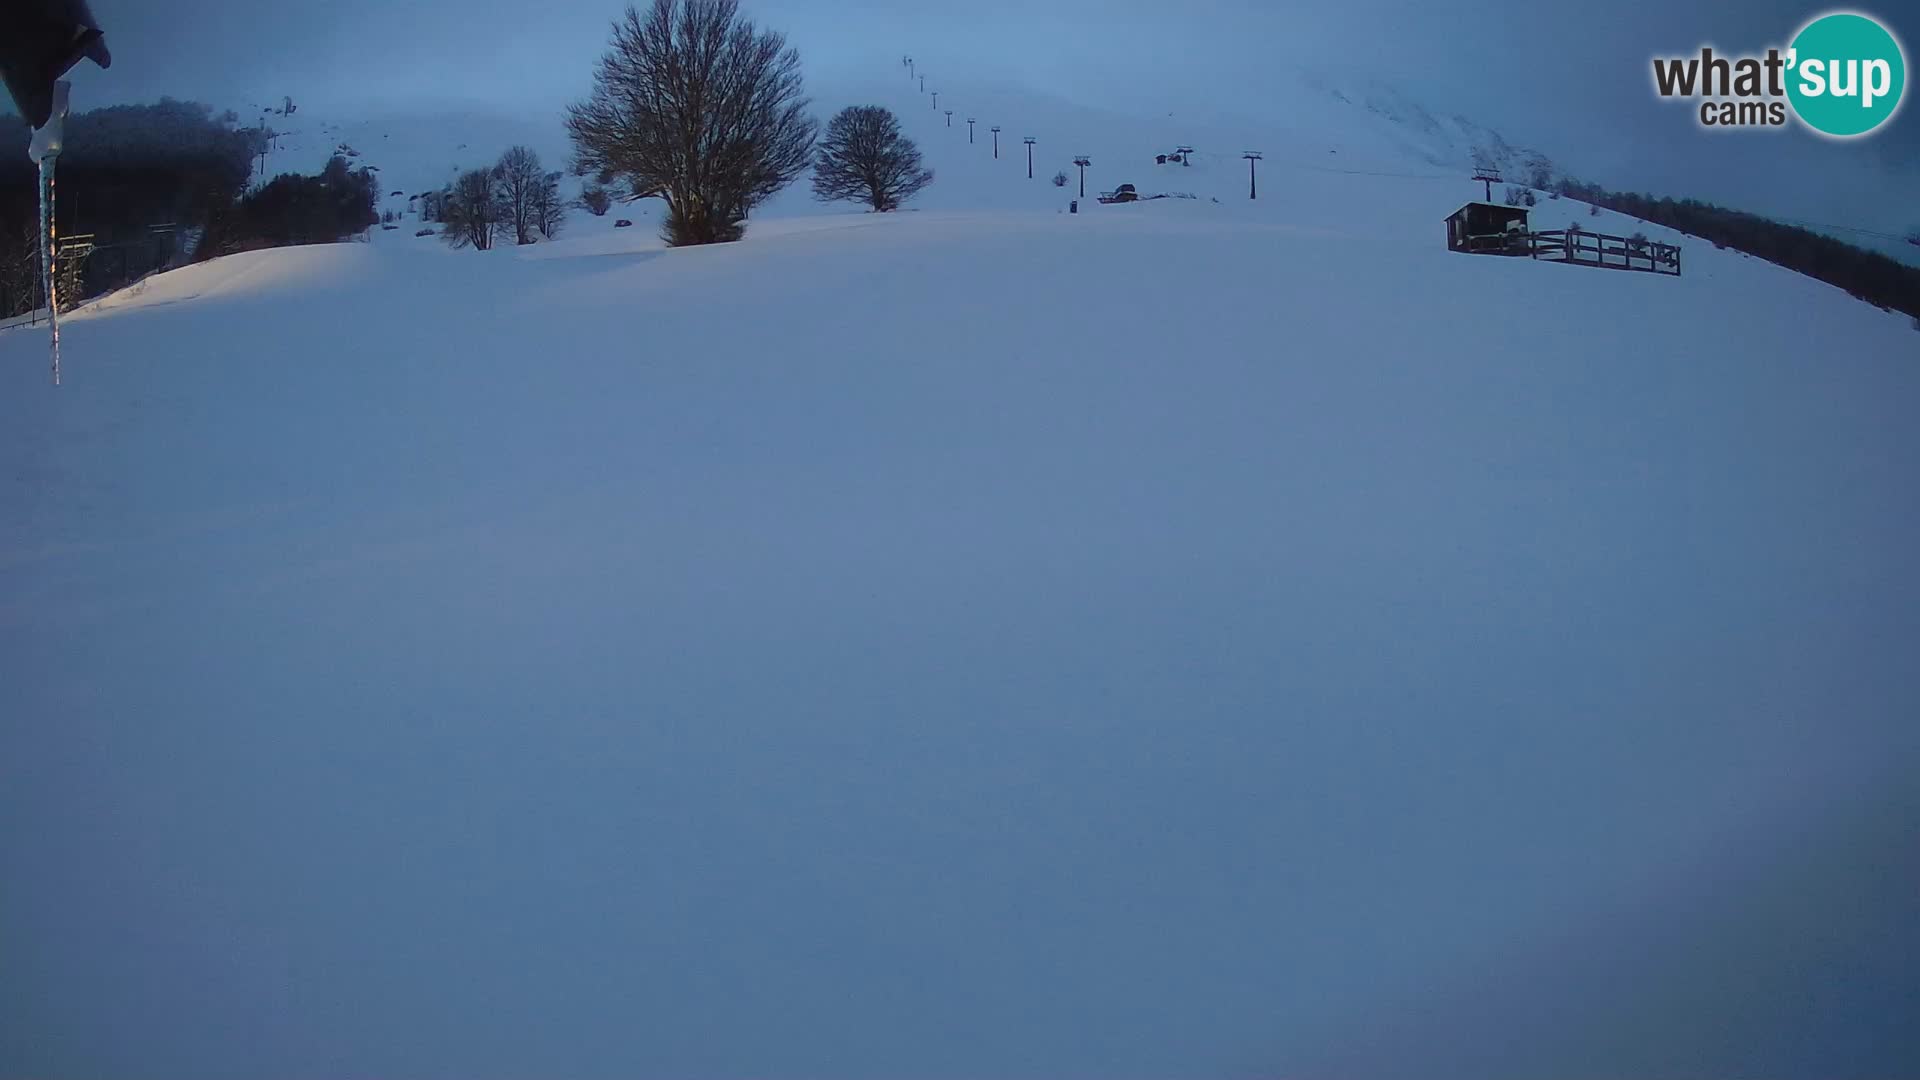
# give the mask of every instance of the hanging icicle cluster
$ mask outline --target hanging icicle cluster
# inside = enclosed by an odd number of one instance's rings
[[[40,270],[51,330],[51,372],[54,385],[60,383],[59,299],[55,266],[57,237],[54,217],[55,169],[69,107],[70,84],[61,77],[85,58],[104,69],[112,63],[105,39],[85,0],[7,0],[0,8],[0,77],[22,119],[33,132],[28,154],[38,169]]]
[[[53,385],[58,386],[61,380],[60,362],[59,303],[55,262],[56,224],[54,216],[54,184],[56,155],[49,155],[39,161],[40,242],[43,291],[47,299],[50,328],[51,352],[51,377]]]
[[[38,165],[40,262],[44,295],[47,299],[50,329],[50,360],[52,383],[57,386],[60,382],[59,300],[55,262],[56,258],[57,230],[54,216],[55,198],[54,178],[57,160],[63,145],[64,121],[68,113],[70,84],[63,80],[54,84],[49,116],[45,123],[34,131],[29,148],[29,155]]]

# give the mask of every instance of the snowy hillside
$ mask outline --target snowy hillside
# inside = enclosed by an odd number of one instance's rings
[[[411,191],[437,187],[450,181],[459,170],[491,164],[509,145],[529,145],[559,169],[564,163],[569,149],[559,115],[535,118],[487,110],[428,109],[343,118],[310,109],[296,109],[294,116],[264,114],[253,119],[280,135],[265,162],[265,176],[286,172],[317,173],[334,153],[351,153],[353,165],[367,164],[379,170],[387,187],[404,187]]]
[[[1084,154],[1094,163],[1087,175],[1088,196],[1133,182],[1142,194],[1179,193],[1243,204],[1248,192],[1247,150],[1261,151],[1267,184],[1275,184],[1274,170],[1285,170],[1289,178],[1265,192],[1268,199],[1284,198],[1286,190],[1349,199],[1376,189],[1355,186],[1358,175],[1406,181],[1448,180],[1452,190],[1462,190],[1460,169],[1442,167],[1408,152],[1403,126],[1328,95],[1301,98],[1281,122],[1255,126],[1175,115],[1142,118],[1117,114],[962,79],[938,79],[943,92],[938,108],[903,77],[898,83],[886,79],[855,87],[823,87],[814,94],[822,116],[848,104],[880,103],[896,110],[944,179],[922,195],[921,206],[959,209],[980,206],[1062,209],[1079,188],[1073,159]],[[1171,155],[1184,145],[1196,148],[1189,164],[1156,164],[1159,155]],[[798,213],[807,193],[798,189],[789,192],[781,208]],[[1033,182],[1027,183],[1025,137],[1035,137]],[[1046,182],[1059,171],[1075,179],[1065,194]],[[993,160],[991,126],[1002,126],[1000,160]],[[975,117],[974,145],[968,146],[965,119]],[[955,109],[950,129],[943,111]]]
[[[814,107],[823,121],[845,104],[885,104],[901,113],[946,178],[914,204],[920,209],[1049,208],[1065,205],[1060,192],[1043,183],[1060,171],[1077,176],[1072,159],[1086,153],[1096,162],[1089,176],[1089,195],[1129,181],[1145,192],[1165,191],[1242,200],[1247,190],[1243,150],[1260,148],[1268,160],[1262,167],[1322,172],[1330,177],[1390,173],[1403,180],[1458,179],[1478,149],[1519,179],[1529,151],[1509,146],[1499,134],[1458,116],[1441,122],[1400,93],[1378,83],[1344,90],[1324,81],[1305,81],[1283,124],[1252,126],[1178,116],[1143,118],[1103,112],[1025,91],[955,79],[936,80],[954,114],[950,121],[902,75],[899,80],[879,79],[853,86],[830,83],[813,88]],[[509,145],[530,145],[553,170],[567,167],[571,153],[559,113],[536,117],[477,110],[426,109],[344,119],[303,107],[286,117],[251,104],[240,112],[278,133],[262,173],[317,172],[336,151],[380,172],[382,208],[410,213],[407,196],[447,184],[462,170],[491,164]],[[803,181],[762,213],[773,216],[844,212],[814,203]],[[1185,168],[1155,165],[1153,159],[1187,144],[1199,148]],[[1003,183],[1014,175],[1025,178],[1026,136],[1035,136],[1035,186]],[[968,116],[975,117],[973,153],[955,149],[966,141]],[[1000,160],[991,157],[994,125],[1002,126]],[[614,217],[648,213],[658,208],[642,203]],[[566,189],[576,194],[578,182],[569,176]]]
[[[0,866],[11,885],[0,911],[0,1076],[929,1077],[1851,1075],[1806,1048],[1916,1038],[1863,1026],[1852,997],[1898,991],[1911,930],[1911,841],[1920,715],[1916,333],[1831,287],[1689,240],[1679,280],[1446,253],[1441,219],[1480,190],[1368,129],[1195,131],[956,85],[954,128],[902,80],[816,97],[897,107],[939,177],[912,211],[879,217],[785,193],[732,246],[664,251],[648,204],[574,220],[558,242],[478,254],[391,232],[371,243],[245,253],[157,277],[68,321],[65,386],[47,387],[42,335],[0,332]],[[1198,196],[1070,213],[1048,175],[1087,153],[1089,194],[1121,182]],[[405,165],[372,156],[407,189],[519,140],[453,132]],[[1830,937],[1781,940],[1837,876],[1880,884]],[[1668,1022],[1716,1031],[1716,1058],[1676,1064],[1631,1034]],[[1543,199],[1536,220],[1631,233],[1634,222]],[[1738,973],[1740,994],[1667,977],[1678,960]],[[1245,149],[1262,149],[1259,201],[1247,201]],[[1152,163],[1185,139],[1201,151],[1191,167]],[[1043,140],[1027,181],[1022,135]]]
[[[263,161],[256,160],[255,182],[286,172],[317,174],[336,153],[347,157],[353,167],[370,166],[379,175],[379,211],[395,211],[417,226],[418,208],[409,197],[448,185],[464,170],[490,166],[512,145],[525,145],[535,150],[550,171],[566,168],[570,151],[559,113],[530,117],[483,109],[426,108],[414,110],[396,109],[373,115],[336,116],[320,109],[297,107],[291,117],[251,105],[238,111],[243,121],[262,125],[277,135]],[[578,193],[578,182],[569,176],[564,188],[570,198]]]
[[[1374,128],[1395,142],[1408,156],[1455,172],[1482,159],[1518,182],[1529,174],[1529,165],[1540,153],[1530,148],[1512,145],[1500,132],[1458,114],[1438,116],[1401,89],[1379,81],[1369,81],[1356,86],[1345,86],[1325,76],[1307,79],[1308,87],[1342,104],[1361,109],[1387,123]]]

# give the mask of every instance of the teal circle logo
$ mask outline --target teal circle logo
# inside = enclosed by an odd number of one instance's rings
[[[1848,138],[1869,133],[1889,120],[1899,108],[1905,86],[1905,57],[1892,33],[1872,17],[1845,12],[1823,15],[1806,25],[1790,43],[1788,97],[1795,112],[1806,125],[1830,137]]]

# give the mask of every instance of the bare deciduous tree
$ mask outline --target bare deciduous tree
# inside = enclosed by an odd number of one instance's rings
[[[563,174],[557,171],[544,174],[541,184],[535,189],[532,206],[533,221],[541,236],[547,239],[555,238],[563,225],[565,218],[565,204],[559,195],[559,182]]]
[[[483,251],[492,248],[501,217],[495,171],[487,169],[476,169],[463,173],[445,196],[440,211],[443,238],[454,248],[472,247]]]
[[[503,153],[495,167],[497,195],[502,224],[511,228],[516,245],[532,244],[538,225],[535,212],[535,201],[547,181],[537,153],[524,146],[516,145]]]
[[[1551,160],[1538,152],[1529,153],[1523,165],[1527,185],[1535,189],[1546,190],[1553,186],[1554,166]]]
[[[595,216],[604,216],[610,209],[612,198],[606,188],[590,181],[583,189],[580,198],[581,205]]]
[[[901,134],[896,116],[881,106],[854,106],[841,110],[829,124],[818,151],[813,182],[814,193],[821,201],[857,200],[866,202],[876,212],[889,212],[932,182],[934,173],[921,167],[921,157],[913,141]]]
[[[569,107],[568,124],[580,166],[604,182],[622,181],[631,197],[661,196],[667,203],[665,238],[674,246],[737,240],[749,211],[793,180],[809,163],[817,125],[806,112],[798,57],[779,32],[763,31],[739,15],[736,0],[655,0],[644,15],[632,6],[614,26],[611,48],[601,62],[590,99]]]

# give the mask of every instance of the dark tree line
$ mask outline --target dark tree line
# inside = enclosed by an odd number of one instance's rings
[[[199,232],[198,259],[269,246],[336,241],[377,223],[375,174],[336,156],[314,177],[286,173],[248,192],[254,160],[270,136],[262,127],[236,127],[232,111],[216,117],[207,105],[164,98],[156,105],[115,106],[75,115],[67,121],[65,147],[57,162],[57,229],[62,235],[91,234],[96,249],[90,257],[62,259],[62,298],[75,301],[122,284],[146,271],[162,268],[175,255],[177,238]],[[38,180],[33,164],[22,154],[0,154],[0,309],[9,315],[28,310],[38,293]],[[29,134],[18,117],[0,115],[0,145],[25,146]],[[158,225],[173,225],[171,232],[155,232]]]
[[[63,287],[61,295],[77,300],[123,283],[126,279],[161,265],[173,253],[171,242],[155,235],[149,227],[171,222],[177,235],[199,227],[233,203],[247,183],[253,159],[265,139],[257,129],[232,127],[232,115],[215,117],[207,106],[164,98],[157,105],[117,106],[76,114],[67,120],[65,147],[57,162],[57,229],[62,235],[91,234],[100,248],[119,249],[63,268],[81,280]],[[23,150],[31,134],[18,116],[0,115],[0,146],[17,148],[0,154],[0,316],[29,311],[37,294],[37,173]]]
[[[831,121],[819,147],[813,182],[814,195],[823,201],[850,200],[866,202],[874,212],[890,212],[932,182],[934,173],[922,167],[920,154],[914,142],[901,133],[896,116],[881,106],[854,106],[841,110]]]
[[[379,222],[375,207],[378,191],[377,178],[369,168],[352,169],[346,159],[336,153],[318,176],[282,174],[211,217],[197,255],[201,259],[265,247],[335,242]]]
[[[65,147],[57,162],[61,231],[93,233],[105,243],[159,222],[196,223],[212,210],[230,202],[247,184],[253,159],[265,139],[257,129],[235,128],[223,118],[214,119],[208,106],[163,98],[157,105],[110,107],[75,115],[67,121]],[[23,152],[0,154],[0,206],[9,220],[33,220],[37,189],[35,167]],[[0,116],[0,146],[25,147],[30,134],[18,116]]]
[[[1598,186],[1564,179],[1556,188],[1561,194],[1686,233],[1761,258],[1835,286],[1864,301],[1920,318],[1920,270],[1879,253],[1867,251],[1820,233],[1692,199],[1678,200],[1641,194],[1612,192]]]
[[[674,246],[738,240],[749,212],[799,175],[810,162],[817,125],[807,112],[798,56],[779,33],[761,30],[740,15],[735,0],[654,0],[644,15],[632,6],[614,26],[611,46],[598,68],[591,97],[569,108],[568,126],[575,145],[578,171],[621,186],[616,195],[629,198],[661,197],[667,203],[664,236]]]

